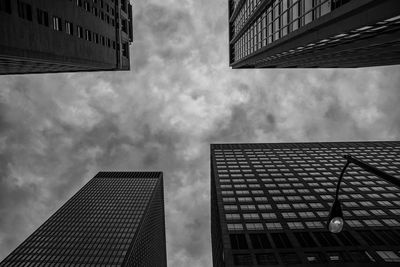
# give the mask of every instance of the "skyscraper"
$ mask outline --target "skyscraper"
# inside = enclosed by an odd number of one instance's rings
[[[162,172],[100,172],[92,179],[69,200],[53,215],[7,257],[3,261],[0,266],[139,266],[167,266],[166,257],[165,223],[164,214],[163,181]]]
[[[326,222],[335,193],[338,176],[346,161],[342,158],[342,154],[350,154],[396,177],[400,177],[400,142],[339,142],[334,143],[218,144],[211,145],[211,215],[213,262],[214,267],[225,266],[290,266],[294,264],[303,264],[295,266],[325,266],[329,263],[335,266],[385,266],[398,266],[400,259],[400,189],[354,165],[350,165],[343,179],[339,198],[342,202],[345,222],[344,231],[335,235],[327,231]]]
[[[26,0],[0,0],[0,74],[48,73],[59,72],[130,70],[129,45],[133,40],[132,23],[132,7],[129,0],[44,0],[40,1]]]
[[[400,58],[399,50],[400,44],[400,2],[396,0],[229,0],[229,47],[230,67],[235,68],[313,68],[317,67],[330,68],[340,67],[348,68],[400,64]]]

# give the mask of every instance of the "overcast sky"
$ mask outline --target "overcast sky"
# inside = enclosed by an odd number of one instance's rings
[[[131,51],[132,70],[128,72],[0,76],[0,261],[6,256],[100,170],[159,170],[164,172],[168,266],[211,266],[209,144],[213,142],[265,142],[383,140],[400,140],[400,67],[389,67],[337,70],[233,70],[228,67],[227,1],[203,0],[147,0],[134,2],[134,41]]]

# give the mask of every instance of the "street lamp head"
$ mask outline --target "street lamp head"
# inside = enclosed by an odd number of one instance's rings
[[[342,211],[340,201],[337,199],[336,198],[332,206],[329,214],[327,226],[328,226],[328,230],[333,233],[338,233],[342,231],[344,224],[343,214]]]
[[[335,217],[331,219],[329,223],[329,227],[328,227],[330,232],[334,233],[338,233],[342,231],[344,225],[344,221],[343,218],[339,217]]]

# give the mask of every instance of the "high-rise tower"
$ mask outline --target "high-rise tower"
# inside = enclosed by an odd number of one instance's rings
[[[0,267],[7,266],[148,266],[160,267],[167,266],[166,257],[165,223],[164,214],[163,181],[162,172],[100,172],[92,179],[69,200],[53,215],[7,257],[0,263]]]
[[[229,0],[229,47],[230,67],[235,68],[337,68],[376,66],[400,64],[400,53],[398,53],[400,45],[400,1],[396,0]]]
[[[400,142],[343,142],[339,143],[215,144],[211,145],[211,214],[213,263],[214,267],[251,266],[321,266],[397,266],[400,261],[400,189],[354,165],[350,166],[342,181],[341,192],[339,198],[342,203],[345,222],[344,230],[339,234],[333,234],[327,231],[326,226],[327,217],[334,198],[339,174],[346,161],[342,158],[342,154],[350,154],[392,175],[400,177]]]
[[[130,70],[129,45],[133,41],[132,21],[132,7],[129,0],[43,0],[39,1],[29,0],[0,0],[0,74],[48,73],[59,72],[101,71]]]

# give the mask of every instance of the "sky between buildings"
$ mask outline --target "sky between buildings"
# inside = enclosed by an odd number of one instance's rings
[[[283,142],[316,141],[400,140],[400,66],[336,70],[231,70],[228,66],[228,34],[227,1],[201,0],[134,1],[134,42],[132,47],[131,72],[92,73],[4,76],[0,76],[0,261],[6,256],[100,170],[164,170],[168,264],[172,266],[211,266],[209,144],[215,142]]]

